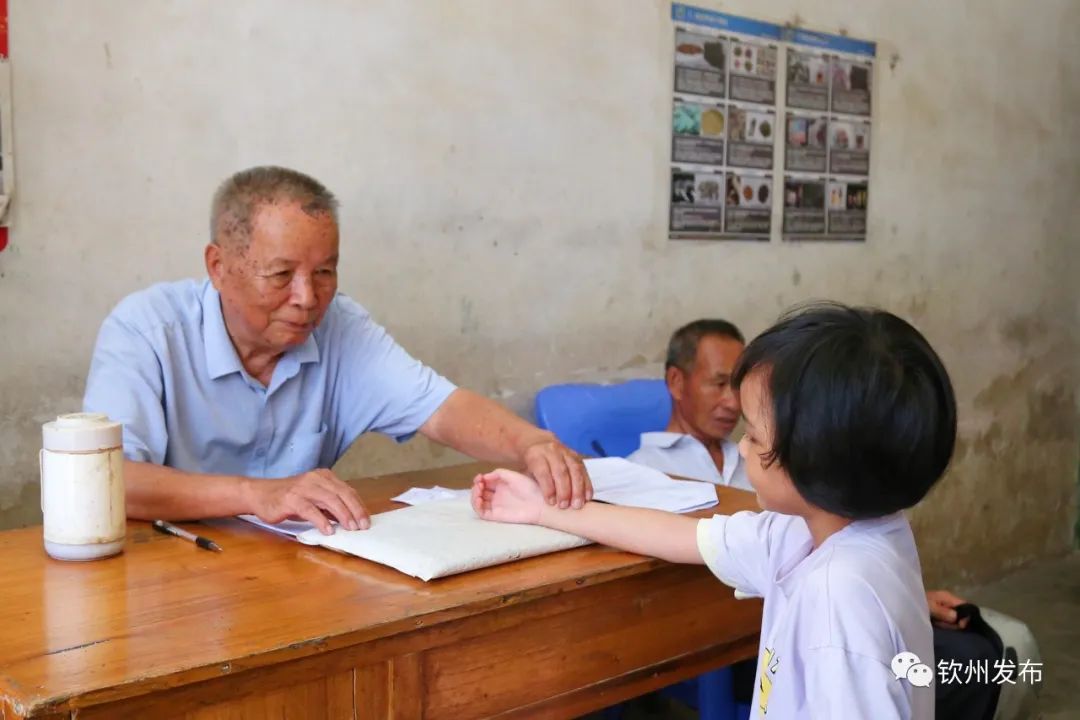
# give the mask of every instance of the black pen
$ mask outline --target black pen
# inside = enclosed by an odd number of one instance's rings
[[[211,540],[205,537],[196,535],[162,520],[155,520],[152,524],[154,529],[159,532],[186,539],[193,542],[199,547],[204,549],[219,552],[223,551],[221,547]]]

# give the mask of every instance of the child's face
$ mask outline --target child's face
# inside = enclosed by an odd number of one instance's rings
[[[738,446],[745,463],[748,478],[756,493],[761,509],[799,516],[805,512],[806,504],[795,488],[786,470],[777,461],[767,465],[763,456],[767,456],[773,446],[773,429],[771,403],[766,382],[768,374],[758,369],[746,377],[740,388],[740,397],[745,430]]]

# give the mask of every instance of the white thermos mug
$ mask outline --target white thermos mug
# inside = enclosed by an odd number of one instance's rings
[[[91,560],[115,555],[123,550],[126,530],[125,495],[123,476],[122,425],[102,414],[79,413],[63,415],[43,425],[43,448],[40,454],[41,496],[45,550],[51,557],[62,560]]]

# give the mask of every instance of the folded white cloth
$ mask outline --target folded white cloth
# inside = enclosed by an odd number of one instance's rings
[[[483,521],[476,516],[467,497],[431,502],[373,515],[371,528],[350,532],[336,525],[334,535],[324,536],[314,529],[300,534],[297,539],[307,544],[319,545],[380,563],[425,581],[454,574],[589,544],[585,538],[544,527]]]

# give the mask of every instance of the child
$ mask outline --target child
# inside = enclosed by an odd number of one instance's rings
[[[471,502],[482,519],[546,525],[626,550],[677,562],[706,564],[717,577],[741,594],[765,597],[754,704],[763,718],[932,718],[934,709],[932,633],[915,542],[903,510],[919,502],[944,472],[953,451],[956,431],[955,399],[948,376],[937,354],[912,326],[887,312],[822,304],[791,313],[748,345],[731,379],[740,395],[746,431],[738,446],[763,513],[744,512],[702,520],[655,511],[590,503],[578,511],[548,507],[533,480],[501,469],[475,478]]]

